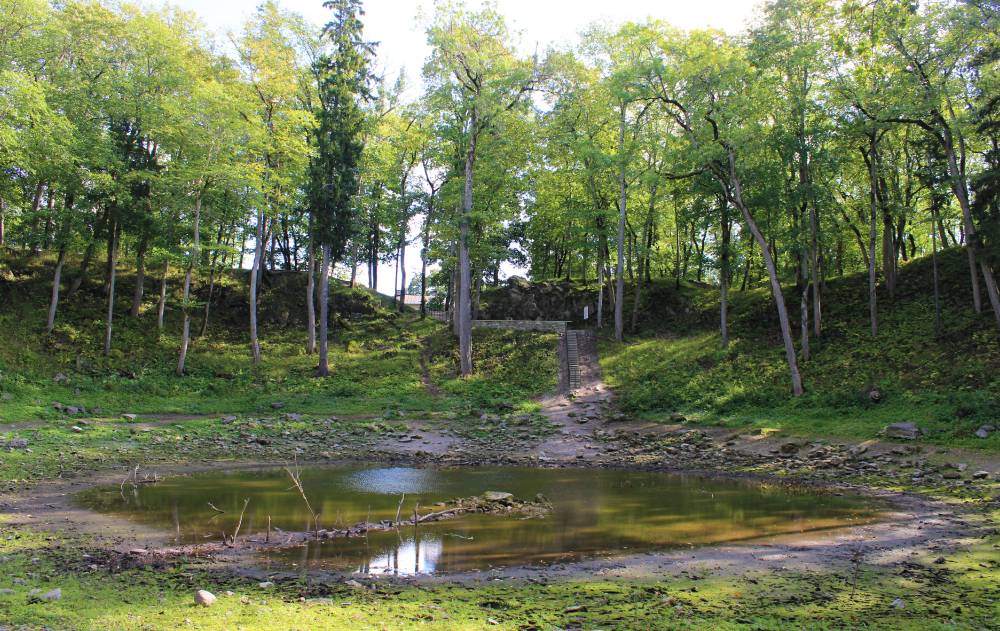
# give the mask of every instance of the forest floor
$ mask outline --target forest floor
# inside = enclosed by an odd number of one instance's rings
[[[556,339],[552,335],[476,332],[476,379],[455,378],[453,342],[440,325],[377,311],[341,326],[333,353],[334,376],[319,383],[294,329],[273,327],[266,340],[264,365],[247,371],[243,338],[226,335],[226,320],[191,349],[191,373],[180,380],[170,375],[176,338],[137,321],[120,324],[120,355],[105,361],[86,350],[100,335],[99,308],[84,300],[48,338],[35,330],[44,305],[21,300],[0,313],[0,354],[0,629],[788,629],[991,629],[1000,617],[1000,448],[997,433],[981,440],[968,434],[992,417],[996,354],[979,322],[963,315],[950,327],[968,326],[983,348],[962,365],[946,344],[927,352],[945,362],[933,375],[917,342],[880,342],[894,366],[908,353],[912,384],[884,375],[874,380],[888,395],[884,406],[852,399],[876,372],[835,359],[857,342],[860,357],[879,352],[875,346],[844,334],[837,306],[831,307],[830,340],[816,344],[814,362],[804,370],[815,386],[803,403],[783,403],[780,368],[754,337],[737,342],[730,358],[717,353],[707,330],[649,331],[622,344],[591,338],[583,345],[582,388],[573,394],[556,393]],[[120,480],[135,466],[162,474],[292,463],[403,463],[417,466],[516,465],[683,471],[867,494],[889,503],[893,514],[878,523],[811,535],[472,574],[401,578],[323,575],[273,575],[250,563],[238,568],[224,560],[171,554],[157,532],[128,527],[73,506],[71,494],[94,484]],[[913,420],[929,430],[911,441],[878,436],[886,423]],[[759,299],[736,300],[735,326],[753,331]],[[220,597],[213,607],[195,607],[193,595],[204,588]],[[914,310],[900,299],[885,320],[900,323]],[[726,382],[738,371],[741,399]],[[921,382],[937,381],[919,400]],[[59,599],[39,598],[58,587]],[[702,321],[696,302],[690,319]]]

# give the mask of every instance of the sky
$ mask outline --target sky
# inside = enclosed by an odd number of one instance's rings
[[[737,33],[744,29],[759,5],[760,0],[496,0],[496,7],[507,19],[512,31],[519,34],[518,46],[526,52],[543,51],[550,45],[575,44],[578,33],[595,23],[610,26],[627,21],[642,21],[649,17],[663,20],[677,27],[688,29],[711,27]],[[433,0],[364,0],[365,37],[379,43],[377,50],[377,70],[391,78],[405,71],[409,88],[406,97],[415,98],[419,95],[419,77],[423,62],[430,52],[425,40],[424,25],[433,8]],[[155,5],[171,4],[197,13],[209,28],[223,37],[229,31],[238,32],[246,18],[255,10],[259,0],[145,0],[144,4]],[[322,7],[322,0],[277,0],[281,7],[301,14],[318,25],[328,21],[329,11]],[[379,291],[392,294],[394,267],[383,265],[378,274]],[[419,249],[411,246],[406,253],[408,279],[419,272]],[[480,6],[479,0],[465,0],[468,7]],[[361,283],[366,274],[361,270]]]

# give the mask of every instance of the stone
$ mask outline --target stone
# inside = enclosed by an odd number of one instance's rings
[[[10,449],[23,449],[27,448],[29,443],[27,438],[12,438],[7,443],[7,447]]]
[[[12,595],[16,593],[15,590],[7,588],[0,588],[0,596]]]
[[[513,499],[513,494],[506,492],[491,491],[487,491],[482,494],[482,498],[488,501],[495,502],[504,502]]]
[[[271,408],[274,409],[281,409],[285,407],[285,403],[283,402],[272,402],[271,404]]]
[[[39,596],[39,599],[43,601],[58,601],[61,597],[61,588],[55,588]]]
[[[988,438],[990,434],[994,431],[994,426],[990,425],[981,425],[975,433],[976,436],[983,439]]]
[[[953,480],[956,479],[962,479],[962,473],[956,470],[950,470],[943,473],[942,476],[945,479],[949,479]]]
[[[973,479],[980,480],[989,478],[989,472],[984,470],[979,470],[972,474]]]
[[[71,426],[71,430],[76,433],[81,433],[84,431],[83,428],[78,425]]]
[[[918,426],[910,422],[901,422],[899,423],[893,423],[889,425],[883,430],[883,434],[889,438],[912,440],[918,438],[923,431]]]
[[[303,415],[298,413],[287,413],[285,416],[286,420],[294,422],[303,420]]]
[[[345,585],[355,589],[363,589],[364,587],[362,583],[352,579],[345,581]]]
[[[789,442],[781,445],[779,449],[780,453],[788,455],[797,453],[799,449],[799,445],[795,443]]]
[[[207,607],[212,605],[217,599],[215,595],[205,590],[198,590],[195,595],[195,602],[200,605]]]
[[[237,416],[233,415],[229,415],[222,418],[221,421],[224,424],[230,424],[235,422],[238,418]]]
[[[137,415],[133,413],[124,413],[126,414],[122,414],[122,418],[126,420],[127,421],[132,422],[136,421],[137,417]]]
[[[895,598],[890,604],[891,607],[897,609],[904,609],[906,605],[904,600],[900,598]]]
[[[265,582],[260,582],[258,585],[259,588],[266,589],[273,587],[274,587],[274,583],[271,581],[263,581]]]
[[[868,446],[863,444],[859,444],[850,448],[847,452],[852,456],[857,457],[867,452],[869,448]]]
[[[687,421],[686,416],[680,413],[675,412],[670,415],[670,419],[672,422],[683,423]]]

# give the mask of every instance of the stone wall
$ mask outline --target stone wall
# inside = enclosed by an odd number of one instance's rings
[[[473,328],[484,328],[525,331],[537,331],[552,332],[564,334],[569,323],[568,321],[522,320],[473,320]]]

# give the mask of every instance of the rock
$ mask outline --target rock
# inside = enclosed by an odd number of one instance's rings
[[[976,436],[983,439],[988,438],[990,434],[995,430],[994,426],[990,425],[981,425],[975,433]]]
[[[15,590],[7,588],[0,588],[0,596],[12,595],[16,593]]]
[[[52,406],[55,410],[59,411],[63,411],[65,407],[62,403],[58,402],[53,402]]]
[[[979,470],[972,474],[973,479],[980,480],[989,478],[989,472],[984,470]]]
[[[891,607],[897,609],[904,609],[906,605],[904,600],[900,598],[895,598],[890,604]]]
[[[355,589],[363,589],[364,585],[359,582],[353,579],[345,581],[345,585]]]
[[[81,433],[84,431],[83,428],[78,425],[71,426],[71,430],[76,433]]]
[[[670,420],[673,422],[682,423],[687,422],[686,416],[680,413],[675,412],[670,415]]]
[[[217,599],[215,595],[205,590],[198,590],[195,595],[195,602],[200,605],[207,607],[212,605]]]
[[[258,584],[258,587],[263,589],[267,589],[273,587],[274,587],[274,583],[270,581],[265,581]]]
[[[504,502],[513,499],[513,494],[506,492],[491,491],[487,491],[482,494],[482,498],[487,501],[496,502]]]
[[[29,443],[27,438],[12,438],[7,443],[7,447],[10,449],[23,449],[27,448]]]
[[[878,387],[872,387],[868,390],[867,395],[869,400],[874,403],[880,403],[883,398],[883,393]]]
[[[912,440],[918,438],[923,431],[913,423],[907,422],[889,424],[883,431],[884,435],[889,438]]]
[[[867,452],[869,448],[866,444],[861,444],[851,447],[847,452],[852,456],[856,457],[861,455]]]
[[[133,413],[124,413],[126,414],[122,414],[122,418],[126,420],[127,421],[132,422],[136,421],[137,417],[137,415]]]
[[[274,409],[281,409],[285,407],[285,403],[283,402],[272,402],[271,404],[271,408]]]
[[[793,454],[797,453],[799,449],[799,445],[795,443],[789,442],[781,445],[779,449],[780,453],[787,455]]]
[[[64,373],[58,372],[53,378],[53,382],[57,384],[63,384],[68,383],[69,379]]]
[[[298,413],[286,413],[285,416],[286,420],[294,422],[303,420],[303,415]]]
[[[962,473],[956,470],[950,470],[943,473],[942,475],[944,479],[952,479],[950,480],[958,479],[962,479]]]
[[[61,588],[55,588],[39,596],[39,599],[43,601],[58,601],[61,597]]]
[[[234,422],[238,419],[238,417],[234,415],[229,415],[222,418],[221,421],[224,424],[230,424]]]
[[[583,612],[587,611],[587,607],[584,605],[575,605],[573,606],[569,606],[564,609],[564,613],[572,613]]]

